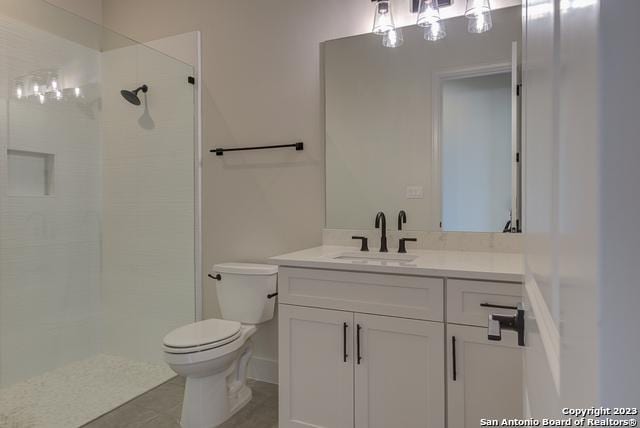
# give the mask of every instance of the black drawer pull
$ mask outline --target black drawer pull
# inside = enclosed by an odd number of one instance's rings
[[[357,326],[357,344],[357,362],[358,366],[360,364],[362,359],[361,355],[360,346],[360,332],[362,328],[358,323]]]
[[[456,356],[456,340],[455,336],[452,336],[452,365],[453,377],[453,381],[457,381],[457,377]]]
[[[487,303],[480,303],[480,306],[483,307],[491,308],[504,309],[516,310],[518,309],[517,306],[500,305]]]
[[[343,324],[343,362],[347,362],[348,355],[347,350],[347,333],[348,325],[345,321]]]

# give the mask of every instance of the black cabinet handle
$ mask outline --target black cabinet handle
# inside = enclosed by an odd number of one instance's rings
[[[456,357],[456,340],[455,336],[452,336],[452,361],[453,381],[457,381],[457,376]]]
[[[343,324],[343,362],[347,362],[348,355],[347,350],[347,333],[348,325],[345,321]]]
[[[221,280],[221,276],[219,273],[215,275],[215,276],[211,274],[208,274],[208,278],[209,277],[213,279],[218,280],[218,281]]]
[[[486,303],[480,303],[481,308],[482,307],[492,308],[505,309],[516,310],[519,309],[515,306],[501,305]]]
[[[357,362],[358,366],[360,364],[362,359],[361,355],[360,346],[360,332],[362,328],[358,323],[357,326],[357,338],[356,342],[357,348]]]

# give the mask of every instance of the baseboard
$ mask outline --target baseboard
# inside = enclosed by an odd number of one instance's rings
[[[257,357],[252,357],[249,364],[248,378],[274,384],[278,384],[278,362],[275,360]]]

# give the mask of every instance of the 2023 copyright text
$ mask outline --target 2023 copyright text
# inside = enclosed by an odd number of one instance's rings
[[[480,427],[586,427],[637,427],[638,423],[638,408],[621,408],[592,407],[588,408],[562,408],[562,417],[556,418],[490,419],[480,419]]]

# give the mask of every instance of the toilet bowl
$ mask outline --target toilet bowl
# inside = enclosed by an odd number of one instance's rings
[[[166,335],[163,341],[164,358],[172,370],[186,379],[182,413],[180,423],[183,428],[212,428],[220,425],[251,400],[252,394],[246,383],[248,364],[252,354],[252,337],[255,333],[258,325],[273,318],[277,281],[277,266],[237,263],[226,263],[213,266],[212,277],[216,278],[218,295],[223,319],[210,319],[193,323],[176,329]]]

